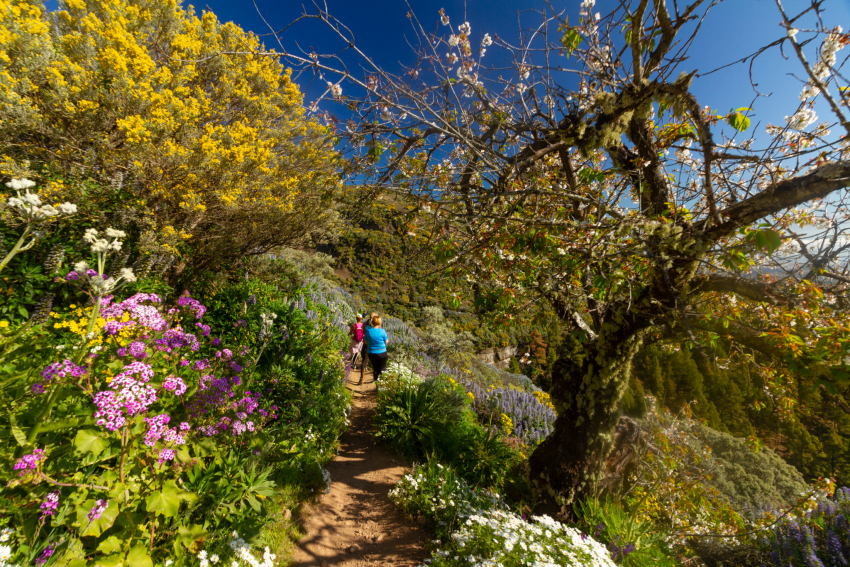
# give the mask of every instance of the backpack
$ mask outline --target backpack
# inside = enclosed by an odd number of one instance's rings
[[[363,325],[364,324],[360,323],[359,324],[355,324],[355,331],[354,335],[356,342],[360,342],[364,340],[364,332]]]

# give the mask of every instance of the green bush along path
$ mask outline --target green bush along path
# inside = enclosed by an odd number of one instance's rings
[[[297,565],[322,567],[329,566],[359,567],[391,565],[396,567],[417,566],[429,555],[423,550],[428,535],[402,516],[388,496],[389,491],[405,474],[405,467],[401,459],[383,447],[377,446],[370,430],[370,421],[376,405],[376,386],[370,373],[366,373],[362,385],[348,385],[352,392],[351,426],[343,437],[338,456],[326,466],[333,480],[328,492],[315,504],[305,506],[301,513],[305,535],[300,541],[294,558]],[[352,378],[359,376],[359,372],[352,372]]]

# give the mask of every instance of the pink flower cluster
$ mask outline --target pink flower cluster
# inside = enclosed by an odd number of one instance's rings
[[[42,520],[47,517],[55,515],[58,508],[60,492],[58,490],[47,495],[44,502],[40,506]]]
[[[53,379],[57,377],[64,378],[67,376],[75,377],[75,378],[87,373],[87,369],[85,367],[75,365],[70,359],[66,359],[62,362],[54,362],[49,365],[42,371],[41,376],[47,380]]]
[[[170,461],[174,459],[175,455],[174,451],[170,449],[163,449],[160,453],[158,459],[158,463],[160,466],[166,461]]]
[[[206,307],[197,300],[194,299],[187,295],[182,295],[178,301],[178,305],[185,307],[194,312],[197,319],[201,319],[206,312]]]
[[[173,375],[168,376],[163,384],[163,388],[169,391],[172,391],[175,395],[180,396],[187,390],[187,387],[183,380],[180,377]]]
[[[14,465],[13,470],[20,471],[19,476],[23,476],[33,474],[38,468],[40,464],[46,460],[46,456],[43,449],[37,449],[32,453],[21,457]]]
[[[124,367],[122,373],[116,376],[110,384],[112,391],[102,391],[97,393],[94,398],[94,402],[98,409],[93,416],[98,418],[97,424],[104,426],[111,431],[115,431],[124,425],[129,417],[143,412],[157,400],[156,390],[145,384],[153,377],[154,372],[151,366],[139,361],[135,361]]]
[[[145,444],[153,448],[161,438],[165,443],[173,445],[181,445],[185,443],[185,432],[189,431],[192,427],[186,422],[182,422],[178,428],[167,428],[170,418],[167,414],[161,414],[150,418],[145,419],[148,429],[145,438]]]
[[[163,331],[167,325],[166,321],[155,306],[145,303],[160,303],[161,299],[155,294],[138,293],[121,302],[113,304],[111,302],[112,297],[108,296],[103,299],[101,307],[101,316],[107,320],[104,330],[113,336],[125,328],[138,326],[157,331]],[[129,320],[125,322],[121,321],[125,314],[129,314]]]
[[[130,356],[139,360],[146,358],[147,356],[145,343],[140,341],[134,341],[127,347],[117,349],[118,356],[123,357]]]

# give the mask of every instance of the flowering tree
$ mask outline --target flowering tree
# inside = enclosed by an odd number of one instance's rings
[[[231,23],[220,23],[210,11],[199,15],[176,0],[161,1],[69,0],[60,2],[57,11],[49,11],[40,0],[9,0],[0,6],[0,175],[63,178],[65,183],[53,182],[53,193],[66,194],[84,178],[125,191],[123,218],[142,218],[141,224],[190,247],[194,266],[201,268],[225,258],[260,253],[303,237],[328,222],[325,192],[336,186],[334,156],[325,127],[305,117],[300,92],[281,63],[268,58],[221,54],[234,49],[261,50],[260,39]]]
[[[803,74],[799,105],[783,123],[753,134],[750,107],[719,114],[700,104],[690,87],[697,70],[686,68],[685,56],[709,7],[699,0],[685,6],[657,0],[630,0],[606,15],[592,12],[594,0],[583,0],[579,22],[572,25],[562,15],[543,9],[535,26],[522,31],[518,45],[485,33],[476,36],[469,22],[454,28],[447,13],[440,14],[443,27],[432,33],[411,13],[411,23],[420,40],[414,61],[401,75],[387,72],[359,50],[348,29],[323,10],[303,17],[321,20],[360,57],[367,75],[359,80],[343,66],[348,55],[287,54],[290,62],[328,82],[327,97],[345,102],[350,121],[335,120],[338,135],[348,141],[347,169],[373,191],[391,192],[411,201],[410,231],[426,235],[453,275],[473,281],[475,306],[512,316],[546,300],[583,343],[582,356],[562,356],[555,366],[551,394],[558,416],[552,432],[530,457],[532,479],[555,513],[569,515],[572,502],[592,490],[610,445],[621,396],[627,387],[632,356],[649,335],[686,340],[702,352],[720,338],[728,339],[761,370],[779,408],[788,403],[783,390],[783,373],[805,370],[822,373],[824,387],[839,397],[849,374],[843,356],[848,344],[846,305],[848,229],[846,186],[850,185],[848,98],[837,52],[849,42],[841,28],[826,28],[817,2],[793,18],[779,5],[777,19],[786,31],[770,46],[795,52]],[[506,63],[485,67],[495,49]],[[817,124],[816,104],[833,117]]]

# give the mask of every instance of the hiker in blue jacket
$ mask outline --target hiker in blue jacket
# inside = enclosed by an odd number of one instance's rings
[[[368,357],[373,369],[374,381],[377,382],[386,367],[388,356],[386,347],[388,340],[387,333],[381,328],[382,320],[377,314],[373,314],[370,323],[365,329]]]

